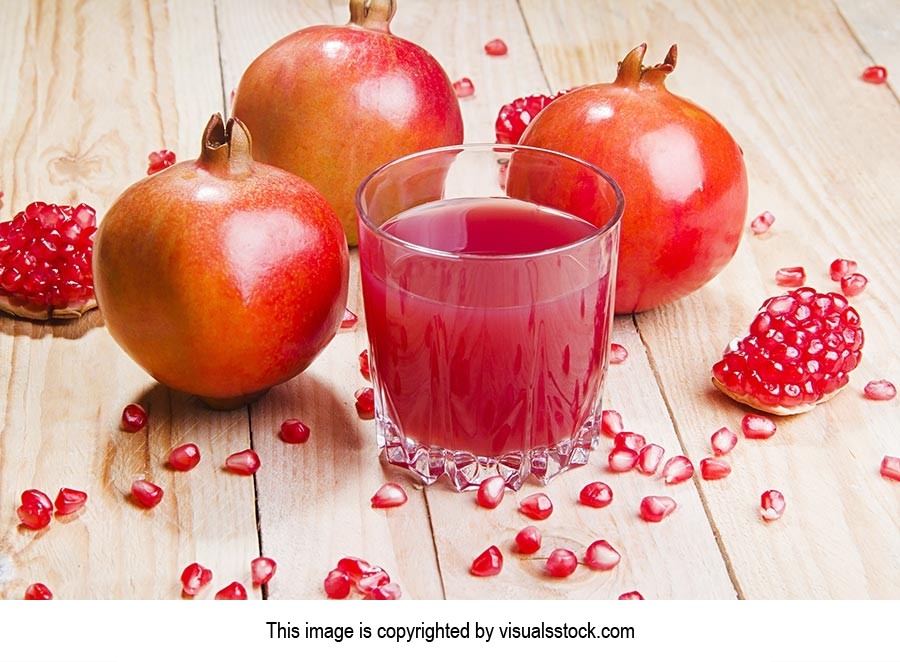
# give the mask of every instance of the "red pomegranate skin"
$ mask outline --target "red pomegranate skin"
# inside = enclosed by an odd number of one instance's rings
[[[254,139],[254,158],[297,174],[314,185],[332,205],[341,220],[350,245],[357,245],[357,231],[354,198],[357,186],[375,167],[418,150],[463,143],[463,124],[459,106],[449,78],[436,60],[420,46],[389,33],[389,21],[394,9],[394,2],[374,0],[369,14],[345,26],[313,26],[288,35],[263,52],[246,70],[237,89],[232,115],[246,123]],[[380,20],[376,10],[386,12]]]
[[[520,144],[561,151],[587,160],[609,173],[621,187],[625,198],[616,292],[616,313],[639,312],[670,303],[700,288],[726,266],[738,248],[747,212],[748,186],[742,152],[723,125],[699,106],[666,90],[662,81],[674,69],[675,50],[670,51],[671,62],[651,68],[640,66],[646,45],[634,50],[623,62],[616,82],[578,88],[554,101],[527,127]],[[638,70],[622,72],[636,56]]]
[[[235,407],[304,370],[333,337],[343,317],[348,287],[349,256],[340,223],[324,198],[309,184],[288,172],[250,160],[249,147],[230,164],[227,155],[216,153],[206,160],[207,145],[200,159],[178,163],[129,187],[103,219],[95,244],[94,265],[97,294],[109,333],[137,363],[163,384],[201,397],[214,407]]]

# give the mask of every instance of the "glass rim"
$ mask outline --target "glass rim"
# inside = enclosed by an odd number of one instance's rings
[[[439,147],[408,154],[381,165],[364,178],[356,190],[354,201],[357,214],[364,224],[379,239],[413,251],[434,257],[457,260],[511,260],[540,257],[569,251],[599,239],[619,225],[624,211],[624,194],[614,178],[603,170],[583,159],[557,151],[529,146],[494,143],[470,143]],[[401,239],[384,231],[373,223],[366,212],[363,200],[363,193],[371,181],[378,175],[389,168],[407,161],[445,152],[485,151],[494,152],[526,152],[541,153],[574,162],[594,172],[609,184],[616,196],[616,207],[607,221],[593,232],[574,241],[538,251],[495,255],[457,253],[430,248]]]

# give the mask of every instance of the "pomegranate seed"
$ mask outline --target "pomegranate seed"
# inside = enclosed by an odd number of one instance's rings
[[[147,172],[147,175],[152,175],[172,165],[176,162],[176,156],[174,152],[167,150],[159,150],[161,151],[151,152],[148,157],[149,164]]]
[[[610,471],[618,473],[629,471],[635,467],[639,457],[637,452],[628,448],[623,448],[614,448],[610,453],[608,457],[608,464]]]
[[[868,283],[867,277],[860,273],[856,273],[842,277],[840,281],[841,290],[845,296],[856,296],[864,291]]]
[[[490,41],[485,44],[484,49],[487,54],[491,56],[499,56],[506,55],[508,51],[507,45],[503,40],[498,38]]]
[[[649,496],[643,498],[640,505],[640,514],[641,518],[648,522],[660,522],[673,512],[677,506],[676,502],[669,497],[663,496]]]
[[[526,128],[541,110],[554,100],[567,93],[568,90],[562,90],[551,96],[537,94],[516,99],[512,102],[501,107],[495,123],[496,142],[503,144],[517,144]]]
[[[251,571],[252,581],[254,585],[267,585],[276,572],[277,564],[273,559],[261,556],[251,561]]]
[[[390,578],[387,572],[377,566],[371,566],[370,570],[362,575],[356,584],[359,590],[365,593],[369,593],[373,590],[390,582]]]
[[[724,455],[728,453],[736,446],[738,439],[736,434],[731,431],[726,427],[722,427],[711,436],[711,444],[713,451],[716,456]]]
[[[884,477],[898,481],[900,481],[900,458],[886,455],[882,460],[880,468],[880,474]]]
[[[540,549],[542,541],[542,536],[539,530],[536,526],[530,525],[520,530],[515,537],[515,542],[519,553],[526,554],[530,554],[534,553]]]
[[[637,468],[639,472],[648,475],[653,475],[656,471],[665,453],[664,449],[660,446],[655,444],[648,444],[642,448],[638,455],[638,459]]]
[[[50,524],[52,514],[52,510],[48,510],[38,503],[32,502],[33,503],[24,504],[18,507],[17,514],[23,526],[29,529],[38,530],[45,528]]]
[[[523,498],[519,504],[519,510],[526,516],[535,520],[545,520],[550,517],[553,511],[553,504],[549,497],[543,493],[536,493]]]
[[[215,594],[215,600],[247,600],[247,594],[246,590],[242,584],[238,582],[233,582]]]
[[[69,488],[61,488],[55,500],[55,507],[58,515],[68,515],[76,512],[82,508],[85,504],[88,496],[85,492]]]
[[[597,570],[609,570],[618,565],[621,559],[621,555],[605,540],[599,540],[592,543],[587,549],[585,555],[585,562],[588,567]]]
[[[374,508],[391,508],[400,506],[406,503],[408,499],[407,495],[404,489],[398,484],[389,482],[381,486],[371,498],[371,506]]]
[[[350,577],[344,572],[338,569],[334,569],[328,573],[324,582],[324,589],[327,596],[332,599],[343,599],[349,596],[351,585]]]
[[[887,69],[882,66],[877,65],[873,66],[870,66],[865,69],[862,74],[862,80],[868,83],[875,84],[882,84],[886,82],[888,76]]]
[[[885,380],[874,380],[868,382],[864,388],[865,397],[872,400],[881,401],[885,401],[893,399],[897,393],[896,387],[889,381]]]
[[[368,350],[364,349],[359,355],[358,359],[360,372],[365,379],[371,380],[371,374],[370,367]]]
[[[399,600],[401,597],[401,590],[398,584],[394,583],[390,583],[377,587],[371,591],[370,596],[373,600]]]
[[[781,517],[786,507],[786,502],[782,493],[776,490],[768,490],[761,495],[761,500],[760,513],[763,519],[767,521],[777,520]]]
[[[298,419],[287,419],[281,424],[280,435],[282,440],[286,443],[297,444],[307,442],[311,433],[310,428]]]
[[[345,557],[339,560],[336,569],[347,574],[353,583],[357,583],[365,575],[371,572],[373,567],[365,560],[354,557]]]
[[[474,83],[467,77],[463,77],[453,83],[453,88],[458,98],[464,98],[473,96],[475,92]]]
[[[561,578],[570,576],[575,570],[577,566],[577,557],[573,552],[567,549],[558,548],[552,551],[546,562],[546,567],[547,571],[551,576]]]
[[[177,447],[172,450],[168,458],[168,464],[174,469],[178,471],[188,471],[196,467],[199,463],[201,458],[199,449],[194,443],[189,443]]]
[[[122,429],[127,432],[136,432],[142,429],[147,424],[147,413],[141,405],[133,403],[125,407],[122,414]]]
[[[749,439],[767,439],[773,436],[776,431],[776,424],[770,419],[766,417],[754,414],[749,414],[744,416],[741,423],[742,431],[745,437]]]
[[[145,480],[135,480],[131,487],[131,495],[137,504],[146,509],[150,509],[156,507],[161,501],[165,493],[162,488]]]
[[[662,475],[666,483],[670,485],[681,483],[691,478],[694,473],[694,468],[692,463],[687,457],[678,455],[671,458],[667,461],[662,471]]]
[[[777,270],[775,277],[776,284],[783,287],[800,287],[805,283],[806,277],[805,271],[803,267],[785,267]]]
[[[832,281],[838,282],[844,277],[856,273],[859,264],[856,261],[840,258],[833,261],[830,266],[830,277]]]
[[[609,362],[614,365],[623,363],[628,357],[628,352],[626,348],[620,344],[615,343],[611,343],[610,350],[610,355]]]
[[[207,585],[212,581],[213,575],[211,570],[195,562],[185,567],[181,575],[182,590],[185,595],[191,596],[195,596]]]
[[[356,404],[355,405],[359,418],[366,420],[374,418],[375,411],[374,390],[370,387],[359,388],[355,393]]]
[[[618,600],[644,600],[642,594],[637,591],[632,591],[625,593],[621,594],[618,598]]]
[[[348,309],[345,309],[344,315],[340,327],[342,329],[349,329],[353,328],[356,324],[358,320],[358,316],[354,313]]]
[[[761,214],[752,220],[750,227],[753,233],[756,235],[766,234],[776,219],[770,211],[765,211]]]
[[[2,209],[3,205],[3,198],[4,194],[1,190],[0,193],[0,209]]]
[[[587,484],[581,489],[579,496],[579,501],[585,505],[594,508],[602,508],[609,505],[613,499],[613,493],[611,489],[607,484],[598,481]]]
[[[21,496],[21,503],[26,506],[37,505],[52,513],[53,509],[53,505],[48,495],[39,490],[34,489],[30,489],[23,492]]]
[[[724,478],[731,473],[731,466],[725,460],[709,457],[701,459],[700,466],[701,476],[706,480],[716,480]]]
[[[231,472],[242,475],[252,475],[256,473],[260,467],[260,460],[256,452],[250,449],[230,454],[226,459],[225,465]]]
[[[477,503],[484,508],[493,509],[497,507],[502,501],[505,493],[505,481],[502,476],[496,475],[482,481],[477,492]]]
[[[493,576],[497,575],[501,572],[503,565],[503,557],[501,552],[498,547],[492,545],[473,560],[470,570],[471,574],[481,577]]]
[[[623,431],[615,435],[614,440],[614,448],[627,448],[637,452],[641,450],[646,444],[646,440],[643,435],[633,432]]]
[[[601,416],[601,432],[608,437],[614,437],[619,433],[623,431],[624,427],[622,417],[619,412],[612,410],[603,410]]]
[[[24,596],[24,600],[53,600],[53,595],[49,588],[42,583],[35,583],[27,586]]]

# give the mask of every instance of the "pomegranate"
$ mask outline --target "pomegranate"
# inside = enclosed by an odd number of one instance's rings
[[[517,144],[528,125],[533,121],[537,114],[553,101],[568,92],[568,90],[562,90],[553,95],[536,94],[525,97],[518,98],[501,107],[495,122],[495,134],[497,143],[506,144]]]
[[[201,155],[196,161],[183,161],[133,185],[119,197],[107,214],[97,235],[94,263],[97,293],[109,332],[125,351],[161,383],[199,396],[213,408],[237,407],[304,370],[335,334],[343,316],[349,277],[349,256],[339,223],[326,201],[309,184],[287,172],[252,161],[250,135],[240,121],[225,122],[216,114],[206,126]]]
[[[741,150],[726,129],[708,112],[667,90],[663,81],[675,68],[677,50],[673,45],[663,63],[649,68],[642,65],[646,43],[632,50],[619,65],[615,82],[588,86],[570,91],[546,107],[527,128],[519,144],[551,149],[580,157],[607,171],[619,184],[627,201],[622,223],[615,303],[617,314],[646,310],[676,300],[696,290],[718,273],[734,255],[742,235],[747,209],[747,178]],[[560,186],[550,181],[545,186]]]
[[[458,102],[448,76],[434,58],[420,46],[391,34],[390,23],[396,9],[396,0],[350,0],[350,22],[344,26],[313,26],[286,36],[257,57],[242,76],[234,101],[233,116],[245,122],[254,136],[254,155],[258,160],[286,169],[311,182],[331,203],[339,216],[351,246],[358,243],[354,194],[361,180],[379,165],[420,150],[463,142],[463,124]]]

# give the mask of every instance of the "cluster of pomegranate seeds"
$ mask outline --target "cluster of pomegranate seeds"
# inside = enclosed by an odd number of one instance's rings
[[[215,600],[247,600],[247,593],[245,588],[240,582],[233,582],[222,589],[215,594]]]
[[[782,515],[786,507],[786,502],[782,493],[776,490],[768,490],[761,495],[760,510],[761,517],[767,521],[771,521],[779,519]]]
[[[133,403],[126,406],[122,412],[121,423],[122,429],[127,432],[136,432],[144,428],[147,422],[148,418],[146,410],[139,404]]]
[[[884,84],[887,80],[888,74],[887,69],[883,66],[876,65],[865,68],[861,77],[864,82],[875,84]]]
[[[22,493],[21,498],[21,504],[17,509],[17,514],[23,526],[29,529],[36,530],[42,529],[49,525],[52,517],[53,509],[53,505],[48,496],[44,493],[38,490],[30,489]]]
[[[738,441],[737,435],[726,427],[722,427],[711,435],[711,446],[715,455],[720,456],[729,453],[736,445]]]
[[[357,390],[354,395],[355,399],[355,404],[358,415],[361,419],[368,420],[374,418],[375,412],[375,405],[374,390],[370,387],[364,387]]]
[[[169,167],[176,162],[176,156],[174,152],[166,149],[152,152],[148,155],[149,166],[148,164],[147,175],[152,175]]]
[[[515,537],[515,541],[518,552],[524,554],[532,554],[536,552],[540,549],[542,542],[542,536],[539,529],[535,526],[531,525],[525,527],[519,531]]]
[[[162,488],[146,480],[141,479],[133,482],[131,489],[131,494],[135,502],[142,507],[146,509],[151,509],[157,506],[163,498],[164,492]]]
[[[280,433],[281,438],[285,443],[298,444],[307,442],[311,433],[310,428],[298,419],[287,419],[281,424]]]
[[[614,365],[623,363],[628,357],[628,351],[623,345],[616,343],[611,343],[610,350],[610,355],[609,362]]]
[[[169,466],[175,470],[180,471],[190,471],[198,465],[201,459],[200,450],[194,443],[187,443],[174,448],[170,453],[168,459]]]
[[[86,503],[88,496],[85,492],[69,488],[61,488],[56,498],[54,503],[57,514],[63,516],[72,514],[83,508]]]
[[[658,467],[664,456],[665,452],[664,448],[656,444],[648,444],[641,449],[638,455],[637,469],[641,473],[647,475],[654,475]]]
[[[614,410],[603,410],[601,414],[601,432],[608,437],[614,437],[624,429],[623,419],[620,413]]]
[[[731,472],[731,466],[725,460],[718,458],[708,457],[700,460],[700,472],[704,480],[718,480],[727,477]]]
[[[627,448],[636,451],[640,451],[646,444],[646,440],[644,436],[638,433],[627,431],[622,431],[615,435],[613,444],[615,448]]]
[[[53,600],[53,595],[49,588],[42,583],[35,583],[27,586],[24,596],[24,600]]]
[[[478,505],[484,508],[490,509],[494,509],[502,502],[505,492],[505,481],[502,476],[496,475],[483,480],[479,486],[476,498]]]
[[[276,562],[271,558],[261,556],[251,561],[251,573],[253,585],[267,585],[274,575],[277,568]]]
[[[690,479],[694,473],[694,467],[691,460],[684,456],[674,456],[667,461],[662,471],[662,475],[666,484],[671,485],[680,483]]]
[[[893,399],[897,394],[896,387],[890,381],[884,380],[874,380],[868,382],[864,388],[864,394],[866,398],[878,401],[885,401]]]
[[[592,569],[606,571],[610,570],[619,564],[622,556],[605,540],[597,540],[590,544],[585,553],[585,564]]]
[[[518,98],[500,108],[495,124],[496,143],[504,144],[517,144],[528,125],[532,122],[539,112],[553,101],[568,92],[568,90],[562,90],[551,96],[539,94]]]
[[[579,497],[579,501],[584,505],[594,508],[602,508],[607,506],[613,501],[613,493],[610,487],[605,483],[597,481],[585,485],[580,492]]]
[[[576,555],[568,549],[559,548],[552,551],[546,561],[546,569],[548,574],[553,577],[562,578],[567,577],[574,573],[578,563]]]
[[[458,98],[465,98],[473,96],[475,92],[474,83],[467,77],[463,77],[453,83],[453,88]]]
[[[213,574],[211,570],[195,562],[185,567],[181,575],[182,592],[188,596],[195,596],[206,586],[213,580]]]
[[[801,266],[795,267],[787,267],[781,268],[776,271],[775,280],[777,285],[783,287],[799,287],[805,284],[806,276],[805,269]]]
[[[368,380],[371,380],[371,372],[370,367],[368,350],[364,349],[359,355],[358,359],[360,372],[363,377]]]
[[[642,594],[637,591],[632,591],[625,593],[621,594],[618,598],[618,600],[644,600]]]
[[[0,308],[21,316],[36,319],[46,319],[50,317],[77,317],[84,311],[95,306],[92,266],[93,236],[97,228],[96,216],[93,208],[83,203],[75,207],[33,202],[11,220],[0,224]]]
[[[837,282],[846,276],[856,273],[858,268],[858,264],[856,261],[840,258],[833,261],[830,265],[829,271],[831,280]]]
[[[896,481],[900,481],[900,458],[886,455],[882,460],[880,467],[880,473],[883,477],[891,479]]]
[[[676,502],[670,497],[662,496],[647,496],[642,499],[639,510],[641,518],[648,522],[660,522],[673,512],[677,506]]]
[[[396,483],[389,482],[381,486],[371,498],[371,507],[380,509],[397,507],[406,503],[408,499],[407,495],[404,489]]]
[[[864,291],[868,283],[867,277],[860,273],[855,273],[841,277],[840,284],[842,293],[846,296],[856,296]]]
[[[608,454],[608,466],[610,471],[617,473],[628,472],[636,466],[639,456],[637,452],[629,448],[623,447],[616,447]]]
[[[378,600],[398,600],[401,596],[401,589],[396,583],[392,583],[387,572],[381,568],[370,564],[365,560],[353,557],[345,557],[339,560],[337,567],[329,572],[324,581],[324,590],[327,596],[332,599],[343,599],[349,596],[351,588],[355,586],[366,598]]]
[[[227,469],[234,473],[242,475],[252,475],[256,473],[260,467],[260,460],[258,455],[252,448],[229,455],[226,459],[225,465]]]
[[[747,336],[730,344],[720,361],[713,366],[714,385],[731,397],[755,408],[780,414],[794,413],[810,409],[817,403],[832,396],[849,382],[849,374],[858,364],[864,339],[859,316],[844,296],[836,293],[818,293],[813,288],[803,287],[765,301],[751,325]]]
[[[519,511],[527,517],[536,520],[545,520],[550,517],[553,511],[553,504],[549,497],[544,493],[536,493],[526,497],[519,502]]]
[[[765,211],[751,221],[751,231],[756,235],[766,234],[776,220],[774,216],[770,211]]]
[[[340,327],[342,329],[349,329],[353,328],[356,324],[358,320],[358,316],[354,313],[348,309],[345,309],[344,315]]]
[[[742,432],[745,438],[750,439],[767,439],[773,436],[777,429],[776,424],[771,419],[764,416],[753,414],[747,414],[742,418],[741,425]]]
[[[503,40],[498,38],[499,39],[494,39],[488,42],[484,45],[484,49],[485,53],[491,56],[499,56],[506,55],[508,51],[507,45]]]

